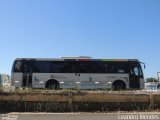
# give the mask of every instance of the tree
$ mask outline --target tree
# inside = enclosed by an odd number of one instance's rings
[[[158,79],[154,78],[150,77],[152,78],[146,78],[146,82],[158,82]]]

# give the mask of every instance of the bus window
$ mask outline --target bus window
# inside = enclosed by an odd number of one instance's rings
[[[137,66],[134,67],[134,72],[137,77],[139,75],[139,71]]]
[[[110,62],[108,69],[108,73],[117,73],[116,66],[117,65],[115,65],[111,63]]]
[[[38,73],[38,72],[41,73],[51,73],[52,72],[51,69],[51,62],[45,61],[36,61],[38,62],[34,62],[36,63],[32,65],[32,67],[34,70],[34,71]],[[34,65],[35,65],[35,66],[34,67]]]
[[[16,61],[14,65],[14,72],[21,72],[22,70],[22,65],[21,61]]]
[[[52,72],[55,73],[74,73],[75,68],[74,67],[74,63],[72,62],[52,62]]]
[[[128,73],[128,64],[124,63],[118,63],[117,66],[117,72],[120,73]]]
[[[105,73],[106,72],[105,68],[106,66],[107,68],[107,64],[106,63],[104,67],[104,63],[102,62],[96,62],[96,63],[92,65],[96,66],[94,67],[96,71],[94,72],[97,73]]]
[[[140,67],[140,66],[137,65],[139,64],[135,65],[132,65],[131,70],[131,74],[137,76],[143,75],[142,74]]]
[[[52,65],[52,72],[55,73],[60,73],[60,65],[62,65],[58,62],[53,62]]]
[[[79,68],[78,73],[90,73],[89,68],[87,63],[83,62],[82,61],[79,65]]]

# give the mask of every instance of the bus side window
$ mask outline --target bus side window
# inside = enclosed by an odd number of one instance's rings
[[[50,67],[51,66],[47,64],[45,65],[44,66],[44,71],[42,72],[46,73],[49,72],[47,73],[51,73]]]
[[[52,72],[51,69],[51,63],[47,61],[40,61],[36,62],[35,66],[33,66],[35,64],[29,66],[32,66],[32,67],[35,72],[46,73],[51,73]]]
[[[109,64],[108,71],[110,73],[117,73],[116,65],[112,64]]]
[[[62,65],[61,64],[63,63],[59,62],[52,62],[52,72],[55,73],[60,73],[61,71],[61,67]]]
[[[105,63],[106,66],[103,65],[105,64],[103,62],[97,62],[96,66],[97,66],[96,68],[96,72],[99,73],[105,73],[106,71],[105,67],[106,67],[107,67],[107,63],[106,65]]]
[[[91,73],[91,68],[90,67],[91,65],[87,62],[79,62],[79,64],[77,66],[77,72],[80,73]]]
[[[104,70],[106,74],[108,71],[108,64],[106,63],[104,63]]]
[[[33,65],[32,61],[26,61],[28,62],[23,62],[23,70],[21,70],[25,73],[30,73],[35,72],[34,69],[35,71],[35,67]]]
[[[81,62],[79,72],[82,73],[86,73],[86,69],[84,64],[82,63]]]
[[[28,72],[28,67],[25,63],[23,66],[23,72]]]
[[[65,62],[67,63],[62,63],[60,66],[60,72],[65,73],[72,73],[72,66],[70,62]]]
[[[21,70],[22,64],[20,61],[16,61],[14,68],[14,71],[17,72],[21,72],[22,68]]]
[[[127,64],[123,63],[118,63],[117,68],[117,72],[120,73],[128,73],[128,69]]]

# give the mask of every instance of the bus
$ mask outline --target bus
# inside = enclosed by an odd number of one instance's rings
[[[1,87],[10,86],[11,84],[10,76],[6,74],[0,74],[0,85]]]
[[[74,89],[115,89],[113,90],[122,89],[144,89],[144,78],[140,60],[134,59],[93,59],[89,57],[63,57],[61,58],[18,58],[14,61],[12,69],[11,80],[12,85],[16,87],[28,87],[35,88],[58,89],[69,88]]]

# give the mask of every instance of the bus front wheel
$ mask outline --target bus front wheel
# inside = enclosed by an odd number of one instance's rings
[[[112,86],[113,90],[125,90],[126,88],[126,86],[124,82],[120,80],[116,81],[115,81]]]

